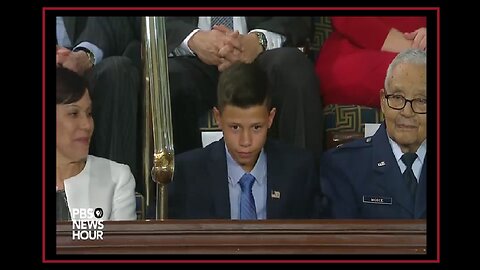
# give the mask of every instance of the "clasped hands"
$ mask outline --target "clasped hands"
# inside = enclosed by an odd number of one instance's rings
[[[191,49],[199,58],[204,63],[217,66],[218,70],[221,72],[236,62],[240,62],[249,63],[253,62],[256,58],[263,50],[255,34],[241,35],[238,31],[234,31],[222,25],[217,25],[210,31],[199,31],[193,35],[188,44]]]

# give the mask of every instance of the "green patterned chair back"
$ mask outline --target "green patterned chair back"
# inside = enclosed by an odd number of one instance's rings
[[[332,31],[332,27],[330,17],[326,16],[322,16],[318,17],[312,17],[312,36],[310,46],[312,60],[315,61],[322,46],[325,41]]]
[[[214,118],[213,111],[213,109],[211,109],[211,110],[199,119],[198,123],[200,128],[200,131],[218,131],[220,130]]]
[[[332,104],[325,107],[324,109],[326,140],[325,144],[327,149],[352,140],[355,139],[364,137],[365,127],[365,123],[381,123],[383,120],[383,115],[379,109],[364,106],[354,105],[346,105]]]

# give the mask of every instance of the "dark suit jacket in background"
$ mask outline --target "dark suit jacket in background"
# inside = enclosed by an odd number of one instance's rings
[[[322,189],[329,200],[333,217],[338,218],[368,218],[415,219],[426,218],[426,177],[427,158],[425,158],[420,177],[415,200],[412,199],[388,140],[385,123],[383,123],[374,136],[348,143],[326,152],[321,161],[321,168],[320,172]],[[365,203],[364,198],[367,202],[371,198],[386,198],[385,203],[391,199],[391,204],[371,203]]]
[[[219,140],[202,149],[197,149],[178,155],[175,161],[175,172],[173,181],[169,186],[169,217],[184,219],[230,219],[229,183],[228,179],[225,144],[223,139]],[[267,156],[267,219],[304,219],[318,217],[320,205],[320,193],[318,181],[318,175],[315,171],[313,156],[305,151],[276,141],[268,141],[264,148]],[[280,199],[274,199],[271,195],[271,191],[280,191]]]
[[[105,17],[88,17],[84,30],[77,40],[77,44],[83,41],[87,41],[95,45],[103,51],[103,59],[113,56],[121,56],[123,55],[129,57],[136,66],[141,69],[141,49],[140,45],[141,39],[141,22],[140,17],[124,17],[109,16]]]
[[[72,45],[73,46],[79,43],[79,39],[83,32],[86,25],[87,19],[89,17],[62,16],[64,17],[63,18],[65,29]]]

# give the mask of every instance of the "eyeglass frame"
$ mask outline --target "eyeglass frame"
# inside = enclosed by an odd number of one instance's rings
[[[425,114],[428,112],[416,112],[413,106],[413,101],[420,100],[424,99],[423,98],[408,99],[401,95],[395,94],[386,94],[384,96],[387,101],[387,105],[392,109],[397,110],[403,110],[408,102],[410,103],[411,108],[414,113],[419,114]],[[400,97],[404,100],[403,105],[401,108],[396,108],[392,107],[389,103],[389,98],[390,98],[394,96]],[[426,99],[423,100],[427,101],[426,100]]]

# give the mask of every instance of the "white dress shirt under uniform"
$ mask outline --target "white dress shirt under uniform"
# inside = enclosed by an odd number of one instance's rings
[[[426,154],[426,143],[427,145],[426,139],[425,139],[417,150],[416,153],[418,157],[417,157],[412,165],[412,170],[416,178],[417,182],[418,183],[424,162],[424,161]],[[393,151],[395,157],[400,168],[402,174],[404,173],[407,167],[406,166],[401,159],[402,155],[404,154],[401,149],[399,145],[389,137],[389,141]]]

